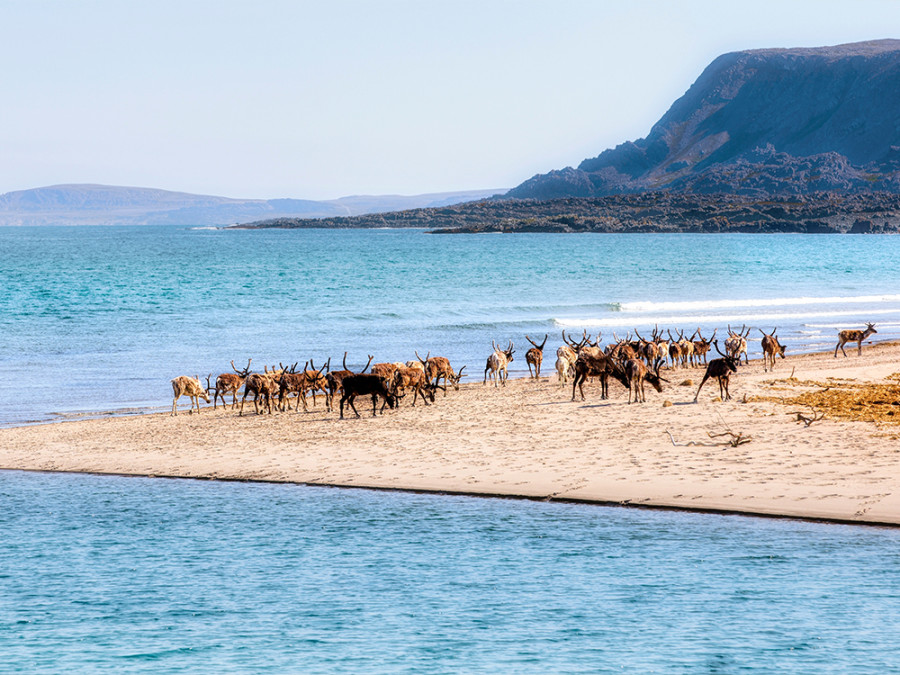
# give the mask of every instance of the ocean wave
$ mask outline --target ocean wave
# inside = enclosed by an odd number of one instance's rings
[[[860,296],[792,297],[761,299],[757,298],[720,300],[672,301],[657,302],[651,301],[641,301],[617,303],[621,311],[639,313],[661,311],[671,311],[669,312],[762,307],[786,307],[825,304],[839,305],[854,304],[875,304],[879,303],[900,302],[900,294],[880,294]]]
[[[619,316],[614,318],[597,318],[593,317],[577,318],[552,318],[554,325],[561,328],[624,327],[634,327],[636,321],[639,327],[645,325],[683,325],[694,326],[700,324],[720,324],[753,325],[759,322],[774,322],[817,318],[860,317],[860,310],[834,311],[789,313],[717,314],[691,314],[630,317]],[[865,317],[893,315],[900,315],[900,308],[894,309],[866,310]],[[808,327],[847,327],[843,324],[813,325],[803,324]]]

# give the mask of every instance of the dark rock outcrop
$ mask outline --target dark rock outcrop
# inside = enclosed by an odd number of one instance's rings
[[[284,218],[238,226],[244,228],[347,228],[408,227],[427,228],[434,233],[531,232],[659,232],[850,233],[900,233],[900,195],[889,193],[854,195],[823,193],[798,197],[772,197],[764,199],[742,196],[696,195],[667,192],[646,192],[595,198],[566,198],[550,200],[489,200],[442,208],[420,209],[343,218],[308,219]]]
[[[813,49],[766,49],[725,54],[712,62],[684,95],[676,101],[645,138],[622,144],[578,165],[534,177],[507,193],[510,198],[555,199],[565,197],[591,197],[659,190],[696,193],[723,193],[761,197],[769,195],[802,195],[825,191],[856,193],[900,191],[900,40],[881,40]]]

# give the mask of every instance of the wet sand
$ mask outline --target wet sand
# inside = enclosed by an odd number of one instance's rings
[[[627,391],[615,382],[610,385],[611,399],[601,401],[598,382],[585,386],[586,400],[573,402],[571,384],[560,388],[554,371],[539,380],[511,379],[506,387],[467,383],[426,407],[404,399],[400,408],[372,418],[370,399],[357,399],[360,419],[325,412],[321,397],[309,413],[252,414],[239,417],[236,410],[204,408],[201,415],[187,415],[187,399],[182,399],[180,415],[150,414],[0,429],[0,467],[10,469],[266,481],[569,500],[900,525],[900,428],[826,418],[807,427],[795,419],[797,407],[753,398],[784,394],[785,387],[771,381],[794,375],[799,381],[844,378],[874,383],[900,370],[900,344],[866,346],[860,359],[853,350],[835,360],[831,353],[787,357],[777,362],[775,373],[764,373],[761,360],[740,368],[731,385],[732,401],[718,402],[718,385],[707,381],[697,404],[692,403],[703,368],[662,371],[670,381],[661,394],[647,387],[647,403],[627,405]],[[751,441],[733,448],[726,437],[708,437],[726,431],[752,437]],[[547,345],[545,371],[552,371],[553,349]]]

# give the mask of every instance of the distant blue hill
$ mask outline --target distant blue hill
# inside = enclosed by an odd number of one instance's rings
[[[51,186],[0,194],[0,225],[45,225],[49,224],[92,225],[123,224],[128,225],[176,224],[198,226],[221,226],[254,220],[283,217],[319,218],[377,213],[413,208],[438,207],[486,198],[504,190],[482,190],[415,195],[351,196],[334,200],[320,201],[296,199],[239,199],[177,192],[147,188],[110,186],[85,184]]]

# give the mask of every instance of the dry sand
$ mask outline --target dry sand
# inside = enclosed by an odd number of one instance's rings
[[[152,414],[0,429],[0,467],[14,469],[272,481],[602,502],[900,525],[900,427],[826,419],[807,427],[790,414],[798,407],[753,398],[794,393],[796,388],[770,382],[794,374],[798,380],[824,380],[831,377],[877,382],[900,369],[900,344],[883,344],[864,348],[863,357],[833,358],[831,354],[792,356],[778,361],[775,373],[764,373],[761,360],[739,369],[731,384],[732,401],[719,402],[716,382],[707,382],[697,404],[691,403],[703,371],[699,368],[663,372],[671,381],[661,395],[648,387],[646,404],[627,405],[625,388],[611,382],[611,400],[600,401],[598,382],[585,386],[586,401],[571,402],[571,385],[561,388],[553,378],[510,380],[505,389],[473,382],[437,398],[436,405],[411,407],[408,398],[400,408],[373,419],[370,399],[357,399],[361,419],[325,412],[322,402],[309,412],[237,416],[237,411],[204,409],[201,415],[187,415],[187,399],[182,399],[180,415]],[[753,438],[736,448],[707,435],[728,430]],[[679,385],[690,377],[693,386]]]

